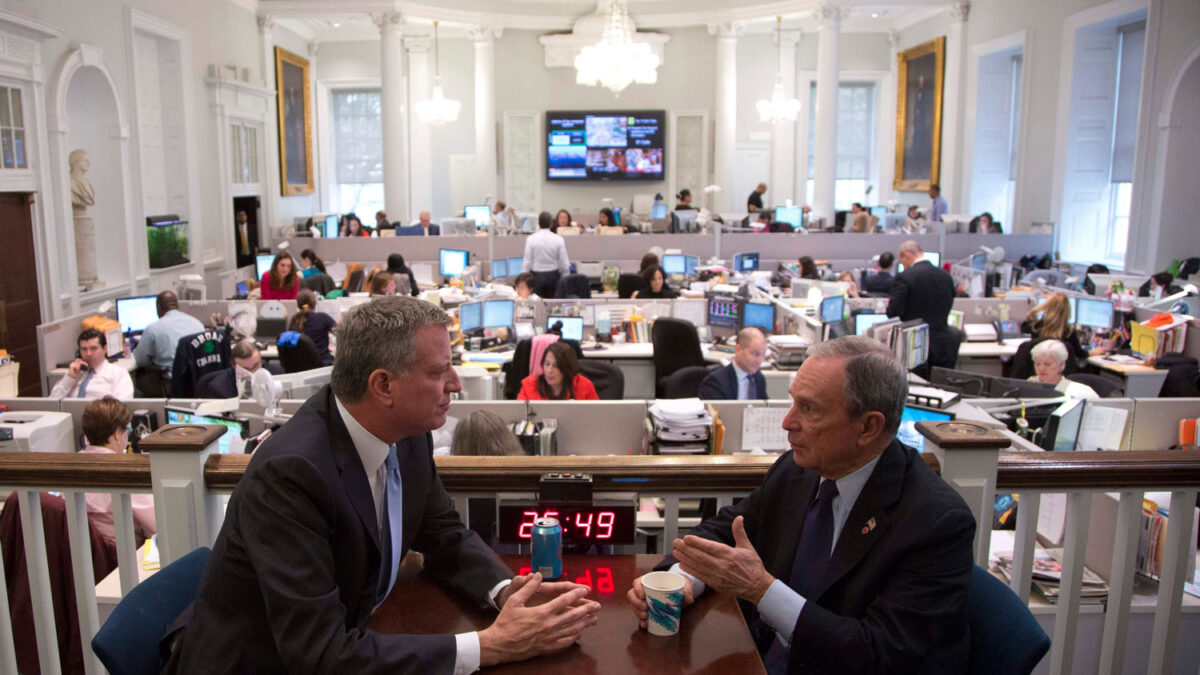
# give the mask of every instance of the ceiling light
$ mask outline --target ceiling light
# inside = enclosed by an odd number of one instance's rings
[[[601,85],[618,94],[631,83],[652,84],[657,82],[657,70],[660,60],[648,43],[634,41],[636,28],[628,14],[625,0],[612,0],[604,19],[604,26],[601,40],[594,45],[584,46],[574,60],[577,71],[576,83],[587,86]]]
[[[872,12],[871,14],[871,18],[877,18],[879,17],[879,13],[877,12]]]
[[[340,23],[338,22],[333,22],[333,24],[332,24],[334,28],[340,28]]]
[[[434,21],[435,45],[435,80],[430,100],[418,101],[415,105],[417,114],[421,119],[435,127],[458,120],[461,105],[459,101],[445,98],[440,82],[438,28],[438,21]]]
[[[781,16],[777,16],[777,67],[771,99],[757,100],[756,106],[761,121],[776,124],[795,122],[802,105],[798,99],[787,97],[785,91],[782,80],[782,47]]]

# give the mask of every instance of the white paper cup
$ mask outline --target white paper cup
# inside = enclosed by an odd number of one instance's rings
[[[648,606],[648,631],[653,635],[667,636],[676,634],[679,628],[686,579],[677,573],[659,571],[645,574],[641,578]]]

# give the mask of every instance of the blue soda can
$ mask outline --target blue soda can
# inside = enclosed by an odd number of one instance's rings
[[[562,576],[562,529],[557,519],[550,517],[545,517],[534,520],[532,532],[532,570],[541,574],[544,580],[555,580]]]

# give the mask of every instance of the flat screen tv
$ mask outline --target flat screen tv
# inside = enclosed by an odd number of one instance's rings
[[[547,180],[581,181],[596,180],[631,180],[660,181],[664,179],[665,153],[665,110],[642,111],[551,111],[546,113],[547,155]]]

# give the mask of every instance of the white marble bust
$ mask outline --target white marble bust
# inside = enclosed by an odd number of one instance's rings
[[[70,179],[72,206],[78,211],[84,211],[89,206],[94,205],[95,201],[94,188],[85,175],[90,166],[90,159],[86,151],[82,149],[76,149],[69,154]]]

